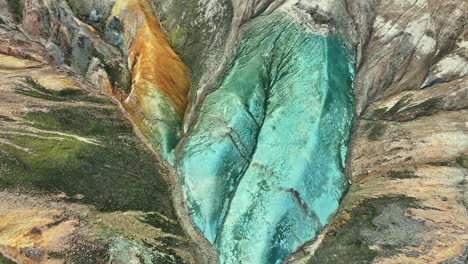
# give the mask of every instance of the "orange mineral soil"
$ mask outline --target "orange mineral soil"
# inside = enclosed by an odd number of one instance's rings
[[[132,73],[132,90],[129,97],[125,100],[125,106],[137,123],[145,118],[145,98],[154,90],[160,93],[170,104],[181,120],[187,106],[187,97],[190,86],[190,81],[188,72],[186,67],[178,56],[172,49],[168,43],[161,29],[160,24],[153,11],[150,4],[147,0],[118,0],[115,5],[111,17],[118,17],[122,22],[122,31],[124,39],[128,49],[128,57],[129,63]]]
[[[120,33],[123,39],[124,49],[128,56],[128,64],[132,74],[132,85],[130,95],[123,101],[123,105],[131,120],[147,139],[155,151],[161,155],[163,159],[170,160],[181,133],[181,122],[187,106],[187,99],[190,87],[190,80],[188,70],[176,53],[172,50],[163,33],[159,22],[148,0],[117,0],[108,21],[118,19]]]

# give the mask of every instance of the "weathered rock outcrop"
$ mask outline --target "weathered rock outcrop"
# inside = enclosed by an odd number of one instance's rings
[[[41,44],[47,49],[47,55],[59,65],[69,66],[79,71],[82,76],[88,75],[96,64],[102,64],[101,68],[105,69],[110,77],[111,82],[116,84],[123,89],[128,89],[131,79],[122,57],[118,49],[107,43],[102,39],[94,28],[76,18],[68,5],[65,1],[56,0],[52,1],[34,0],[25,0],[22,15],[22,20],[21,28],[28,37]]]
[[[457,52],[455,45],[462,35],[466,26],[467,12],[466,2],[459,1],[416,0],[418,1],[381,1],[375,8],[374,19],[366,26],[373,31],[363,48],[363,56],[360,62],[360,71],[357,76],[355,88],[356,108],[357,114],[362,114],[367,105],[377,100],[382,99],[406,90],[415,90],[433,83],[437,78],[436,73],[429,74],[432,65],[443,62],[442,58],[452,59],[448,64],[459,64],[460,69],[467,67],[462,60],[453,59]],[[455,69],[450,70],[446,67],[448,71],[459,71]],[[358,19],[357,23],[362,24]],[[454,55],[446,56],[450,53]]]

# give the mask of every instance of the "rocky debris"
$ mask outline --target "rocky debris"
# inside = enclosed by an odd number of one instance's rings
[[[432,66],[425,81],[420,88],[426,88],[438,83],[445,83],[465,77],[468,73],[468,41],[467,43],[468,35],[468,29],[465,29],[465,32],[458,38],[454,48],[445,56]]]
[[[392,196],[373,198],[364,201],[347,214],[347,218],[343,222],[343,231],[330,228],[327,232],[318,251],[311,258],[307,263],[369,263],[379,254],[392,256],[398,250],[406,246],[410,247],[420,245],[421,241],[419,236],[415,236],[414,233],[425,230],[425,225],[411,218],[408,214],[410,210],[415,208],[415,203],[413,199],[405,197]],[[417,256],[415,251],[410,253]]]
[[[13,24],[15,18],[12,11],[14,11],[14,10],[7,0],[1,0],[0,3],[0,24]]]
[[[186,251],[190,245],[176,227],[177,223],[162,217],[156,213],[147,213],[135,211],[119,212],[100,212],[91,206],[68,202],[48,195],[28,193],[22,194],[16,194],[3,190],[0,194],[2,201],[0,208],[0,218],[1,224],[0,239],[0,251],[5,255],[21,263],[107,263],[112,260],[112,263],[129,263],[129,257],[133,256],[136,263],[150,264],[155,263],[196,263],[193,257]]]
[[[24,0],[3,0],[1,1],[0,2],[0,6],[2,10],[2,13],[9,13],[7,17],[3,17],[2,21],[6,22],[10,22],[15,24],[20,23],[24,12]],[[7,18],[6,20],[3,18]]]
[[[368,111],[362,117],[363,119],[374,120],[411,121],[419,117],[428,116],[443,111],[455,111],[468,108],[468,78],[457,79],[447,83],[434,84],[433,86],[422,90],[403,92],[384,100],[379,101],[369,106]]]
[[[0,23],[0,53],[38,62],[47,63],[51,59],[47,57],[46,50],[43,46],[36,42],[32,41],[29,37],[9,23],[4,24]]]
[[[78,71],[81,75],[85,75],[88,71],[91,61],[95,58],[99,59],[103,67],[109,74],[111,84],[125,91],[130,82],[130,76],[126,66],[125,61],[118,49],[102,40],[95,29],[76,18],[73,13],[67,2],[59,0],[52,1],[25,1],[25,12],[22,21],[22,27],[27,35],[48,48],[48,52],[54,59],[61,66],[69,66]]]
[[[87,1],[73,0],[67,0],[67,2],[70,6],[73,11],[74,15],[78,17],[88,16],[92,17],[92,13],[96,13],[104,19],[108,17],[110,13],[112,8],[116,1],[114,0],[91,0]]]

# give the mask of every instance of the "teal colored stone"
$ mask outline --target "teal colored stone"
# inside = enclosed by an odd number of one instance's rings
[[[353,119],[352,102],[352,83],[354,76],[354,63],[352,53],[340,37],[313,33],[283,13],[277,12],[271,15],[259,17],[248,25],[230,71],[220,88],[205,98],[198,121],[183,147],[178,168],[189,210],[195,224],[215,247],[220,256],[221,263],[279,263],[304,243],[314,238],[338,206],[347,184],[344,174],[346,150]]]
[[[144,128],[143,132],[148,139],[155,151],[160,154],[162,158],[172,164],[174,159],[174,150],[180,136],[180,130],[181,124],[178,116],[174,109],[163,95],[153,89],[148,89],[147,93],[143,99],[141,109],[145,117],[142,122]]]

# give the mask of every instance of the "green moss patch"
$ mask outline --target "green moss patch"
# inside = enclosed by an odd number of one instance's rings
[[[389,109],[387,107],[379,108],[373,111],[369,114],[364,116],[365,119],[374,120],[396,120],[394,119],[405,121],[414,119],[419,117],[433,114],[439,110],[443,104],[442,98],[431,98],[416,105],[408,106],[414,99],[411,98],[412,94],[408,94],[403,97],[394,105]],[[405,109],[402,111],[403,107]]]
[[[26,86],[21,87],[16,89],[16,93],[27,96],[46,100],[51,101],[58,101],[56,102],[65,101],[84,101],[96,103],[106,103],[110,102],[106,99],[88,95],[80,90],[73,89],[51,90],[44,87],[32,79],[28,77],[25,81]]]
[[[417,206],[415,199],[403,196],[398,196],[394,197],[381,197],[366,200],[350,211],[350,218],[344,225],[337,228],[331,228],[325,237],[322,243],[309,263],[318,263],[323,264],[327,263],[340,264],[371,263],[373,259],[379,256],[391,256],[395,254],[400,253],[399,249],[406,246],[417,246],[419,243],[418,234],[425,229],[424,224],[417,221],[407,216],[406,211]],[[371,246],[377,246],[379,249],[371,248]]]
[[[373,111],[369,114],[364,116],[366,119],[373,120],[391,120],[394,116],[395,115],[401,111],[401,109],[405,107],[411,103],[413,94],[408,94],[404,96],[401,99],[391,107],[390,108],[386,107],[379,108]]]
[[[0,254],[0,264],[15,264],[17,263],[7,258]]]
[[[35,112],[27,115],[26,119],[33,122],[32,126],[42,129],[46,132],[34,133],[26,131],[16,131],[17,133],[3,136],[5,139],[16,145],[29,150],[25,151],[10,145],[0,145],[0,158],[2,162],[0,166],[0,186],[5,188],[22,187],[29,187],[50,192],[65,192],[72,201],[91,204],[104,211],[127,210],[157,211],[171,218],[175,217],[170,199],[169,186],[162,179],[160,171],[151,155],[132,133],[132,129],[115,114],[116,109],[105,109],[90,107],[78,107],[74,108],[57,108],[47,112]],[[73,135],[93,140],[90,144]],[[71,136],[54,134],[53,132],[67,133]]]
[[[111,84],[119,89],[125,93],[123,94],[129,94],[131,91],[132,85],[130,73],[126,69],[121,67],[118,65],[108,64],[104,64],[104,66],[105,70],[109,77]],[[105,61],[107,60],[103,60],[101,61]]]
[[[9,122],[15,121],[14,120],[6,116],[0,115],[0,121],[4,121]]]
[[[429,115],[435,113],[439,108],[440,110],[440,105],[443,103],[441,98],[431,98],[419,104],[409,107],[408,106],[407,112],[416,118],[422,116]]]
[[[384,108],[379,108],[373,111],[370,116],[373,117],[375,118],[373,119],[378,119],[384,116],[385,114],[388,110],[388,108],[386,107],[382,107]],[[372,119],[371,117],[370,119]]]
[[[132,82],[131,72],[123,65],[118,61],[109,61],[107,56],[97,47],[93,47],[90,57],[94,57],[99,59],[102,63],[112,85],[114,87],[118,89],[123,92],[127,95],[131,92]]]
[[[167,39],[171,47],[179,47],[182,45],[180,44],[185,42],[185,38],[187,35],[187,31],[179,26],[173,30],[168,32],[166,36]]]
[[[401,169],[403,170],[393,170],[388,173],[388,175],[390,178],[397,179],[405,179],[418,178],[418,177],[413,170],[405,169]]]
[[[368,122],[364,127],[365,130],[368,131],[368,137],[367,135],[368,140],[375,141],[379,140],[385,133],[387,128],[387,126],[385,123],[381,122]]]
[[[466,154],[464,154],[460,156],[456,159],[457,164],[466,169],[468,169],[468,155]]]
[[[144,218],[138,220],[142,222],[143,223],[148,224],[152,226],[157,228],[161,228],[163,232],[181,236],[185,235],[181,232],[181,231],[179,227],[176,222],[172,222],[165,219],[158,214],[149,212],[150,213],[145,214]]]
[[[398,102],[387,111],[386,111],[384,115],[388,117],[390,117],[394,115],[399,112],[402,108],[408,105],[412,100],[411,98],[412,94],[408,94],[404,96],[398,101]]]
[[[76,107],[66,107],[53,109],[48,112],[44,112],[40,111],[32,112],[26,115],[26,120],[33,122],[33,126],[37,128],[60,131],[61,132],[72,133],[83,136],[110,137],[121,134],[132,134],[132,130],[129,125],[116,118],[113,113],[117,112],[116,108],[77,107]]]

